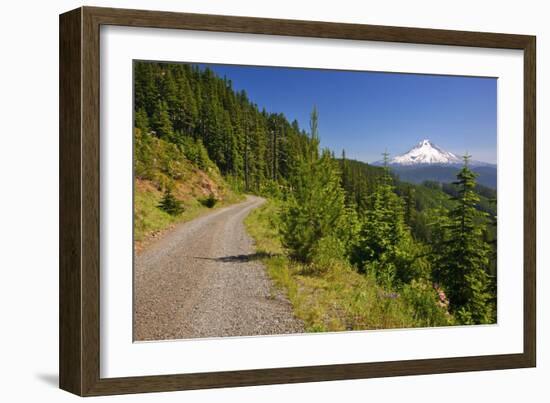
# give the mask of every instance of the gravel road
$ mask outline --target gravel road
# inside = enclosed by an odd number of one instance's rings
[[[303,332],[303,324],[295,318],[288,300],[274,288],[255,250],[253,241],[246,232],[243,221],[250,212],[261,205],[265,200],[258,197],[248,196],[244,202],[220,209],[189,222],[180,225],[135,258],[134,285],[134,340],[153,340],[210,337],[278,334]]]

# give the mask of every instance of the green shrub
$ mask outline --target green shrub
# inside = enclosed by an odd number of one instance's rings
[[[210,195],[206,197],[199,200],[200,203],[204,206],[210,208],[212,208],[217,204],[218,200],[215,196],[215,195],[211,193]]]
[[[404,286],[401,292],[402,297],[408,307],[410,314],[419,325],[427,327],[436,326],[444,326],[452,324],[452,318],[449,314],[445,306],[438,302],[438,295],[429,282],[413,280],[411,283]]]
[[[318,274],[327,272],[343,264],[345,257],[345,253],[346,251],[344,243],[339,239],[333,236],[328,236],[321,239],[316,245],[311,264],[309,265],[312,272]]]
[[[184,211],[184,207],[180,201],[176,199],[169,188],[167,188],[164,193],[163,197],[160,202],[158,207],[169,214],[173,216],[179,215]]]
[[[282,199],[283,194],[281,190],[281,185],[276,181],[272,180],[268,180],[263,184],[261,189],[260,192],[261,195],[272,199],[278,199],[278,200]]]

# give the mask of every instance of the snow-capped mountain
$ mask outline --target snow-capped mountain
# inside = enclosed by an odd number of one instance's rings
[[[392,165],[406,165],[429,164],[459,164],[463,162],[461,158],[450,152],[444,150],[434,144],[429,139],[425,139],[420,142],[417,145],[407,152],[390,159],[389,163]]]
[[[427,180],[448,183],[452,182],[456,179],[456,175],[464,163],[462,157],[444,150],[431,142],[430,140],[424,139],[407,152],[392,158],[387,162],[393,172],[403,181],[417,183],[421,183]],[[496,189],[497,183],[497,174],[496,165],[484,162],[474,160],[470,160],[469,165],[472,170],[478,174],[477,182],[481,184]],[[384,161],[376,161],[372,165],[382,166]]]

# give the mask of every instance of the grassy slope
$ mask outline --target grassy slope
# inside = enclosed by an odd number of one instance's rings
[[[134,237],[138,253],[152,240],[178,223],[189,221],[212,210],[202,205],[200,200],[213,192],[219,200],[214,208],[222,207],[242,200],[243,196],[235,193],[229,188],[219,174],[215,173],[208,174],[198,169],[190,162],[186,162],[185,173],[182,178],[173,183],[173,193],[182,202],[185,209],[180,216],[172,216],[157,207],[163,195],[161,188],[152,181],[144,179],[135,179],[134,204]]]
[[[277,217],[277,207],[274,201],[269,201],[261,207],[250,214],[245,222],[249,232],[256,242],[257,252],[268,256],[262,259],[274,283],[287,294],[297,317],[304,321],[308,332],[421,327],[452,324],[452,318],[446,315],[442,310],[431,315],[424,314],[420,308],[409,301],[405,292],[396,298],[379,287],[373,278],[356,272],[341,262],[334,262],[321,274],[312,274],[310,268],[293,261],[286,256],[279,237]],[[437,318],[437,323],[432,322],[428,318]]]

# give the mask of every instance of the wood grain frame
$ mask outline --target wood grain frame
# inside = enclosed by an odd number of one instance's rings
[[[82,7],[60,15],[60,271],[59,275],[60,325],[59,361],[60,365],[60,388],[81,396],[102,395],[320,381],[532,367],[536,365],[536,129],[536,40],[534,36],[319,22],[101,8]],[[99,253],[100,239],[99,222],[100,182],[99,119],[100,25],[112,25],[293,36],[492,48],[519,49],[524,51],[524,346],[523,353],[498,355],[284,368],[118,378],[100,378]]]

